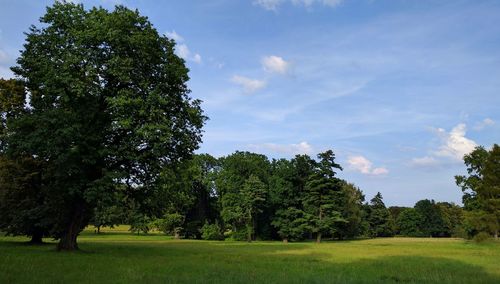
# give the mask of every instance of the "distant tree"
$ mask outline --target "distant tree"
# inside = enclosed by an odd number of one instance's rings
[[[274,219],[272,225],[277,228],[278,234],[282,240],[286,243],[290,240],[300,240],[304,234],[307,230],[307,221],[304,216],[304,211],[296,208],[297,207],[289,207],[287,208],[278,210]]]
[[[495,144],[489,152],[483,147],[479,146],[472,152],[464,156],[464,161],[467,168],[468,176],[455,176],[457,185],[461,187],[464,194],[463,198],[464,206],[466,210],[464,223],[469,230],[469,233],[473,235],[480,232],[486,232],[492,234],[497,238],[500,227],[500,146]]]
[[[307,232],[306,220],[302,202],[305,192],[306,184],[315,167],[316,162],[306,155],[296,155],[293,159],[289,160],[282,159],[273,161],[271,167],[271,174],[269,184],[269,205],[271,208],[272,219],[271,224],[276,229],[276,233],[285,243],[289,240],[302,240]]]
[[[447,233],[446,222],[444,219],[439,207],[436,204],[434,200],[425,199],[417,202],[414,207],[417,213],[420,217],[419,230],[423,236],[429,236],[436,237],[445,236]]]
[[[422,221],[422,216],[413,208],[404,208],[398,216],[396,222],[400,235],[414,237],[420,237],[424,235],[420,230],[421,225]]]
[[[111,228],[120,223],[124,220],[124,216],[122,208],[119,205],[103,206],[98,205],[94,210],[95,210],[94,214],[90,222],[96,227],[98,233],[100,233],[100,229],[103,227],[111,227]]]
[[[164,214],[163,218],[158,218],[151,222],[151,225],[160,231],[161,231],[166,234],[169,234],[174,235],[174,239],[179,239],[183,228],[183,225],[185,218],[182,214],[176,213],[172,213],[168,214]]]
[[[383,201],[383,197],[379,191],[370,201],[368,208],[369,212],[368,215],[368,219],[370,235],[374,237],[387,237],[393,235],[393,228],[391,222],[391,218],[389,210],[386,207]]]
[[[130,228],[129,230],[134,233],[140,234],[141,233],[147,234],[154,226],[152,223],[152,219],[148,216],[142,213],[138,212],[132,212],[130,216],[129,217]]]
[[[445,236],[447,237],[451,236],[460,237],[464,237],[464,229],[463,225],[464,219],[464,212],[463,208],[453,203],[445,202],[439,202],[435,204],[439,209],[441,215],[443,219],[445,226]]]
[[[255,222],[256,215],[262,211],[262,207],[263,203],[266,199],[266,192],[267,192],[265,184],[255,175],[251,175],[245,182],[242,189],[241,194],[241,204],[245,222],[247,234],[247,241],[251,242],[254,236],[255,228],[256,225]]]
[[[248,209],[252,207],[251,196],[253,194],[249,187],[258,179],[261,182],[255,182],[255,184],[263,185],[266,190],[269,181],[270,169],[270,163],[266,156],[248,152],[236,152],[220,159],[220,168],[215,179],[216,195],[220,198],[221,214],[225,229],[230,229],[232,233],[232,237],[236,239],[248,239],[248,219],[249,213]],[[254,224],[253,228],[255,233],[250,232],[253,236],[258,235],[262,226],[269,225],[271,222],[267,220],[264,222],[261,221],[261,215],[262,206],[267,206],[266,201],[259,204],[258,210],[252,211],[252,217]]]
[[[335,231],[335,225],[339,222],[345,222],[341,215],[340,209],[336,205],[341,193],[342,187],[341,181],[335,177],[336,174],[335,169],[342,170],[341,166],[335,162],[335,155],[332,150],[318,154],[319,161],[316,166],[306,185],[305,193],[303,199],[304,210],[309,223],[308,227],[311,232],[316,234],[316,242],[321,242],[322,234],[333,234]]]
[[[46,174],[46,163],[42,160],[23,152],[16,156],[8,155],[9,143],[8,139],[17,119],[28,113],[25,104],[26,94],[24,82],[14,79],[5,80],[0,78],[0,213],[0,230],[11,235],[25,235],[31,237],[31,243],[41,243],[44,236],[49,236],[50,228],[47,223],[50,209],[46,204],[43,183],[43,178]]]
[[[31,243],[36,244],[42,243],[42,238],[49,236],[50,227],[48,223],[50,208],[45,205],[45,197],[42,186],[43,163],[30,157],[20,158],[14,161],[0,155],[0,230],[10,235],[25,235],[31,237]]]
[[[185,231],[186,237],[192,237],[201,238],[201,229],[207,222],[213,225],[220,222],[220,216],[217,192],[215,185],[215,178],[220,167],[219,162],[217,159],[208,154],[198,154],[193,157],[192,164],[192,168],[190,180],[190,194],[193,198],[191,203],[192,205],[186,210]]]
[[[342,218],[347,222],[338,222],[336,225],[336,234],[340,239],[351,238],[361,235],[364,229],[363,222],[363,204],[365,197],[360,189],[353,184],[348,182],[342,181],[342,188],[340,196],[342,198],[337,201],[337,207],[340,208]]]
[[[205,223],[204,226],[200,229],[202,236],[203,240],[221,240],[225,239],[221,231],[221,228],[217,222],[213,224]]]

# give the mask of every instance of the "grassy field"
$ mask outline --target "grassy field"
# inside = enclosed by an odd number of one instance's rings
[[[433,239],[393,238],[353,241],[329,242],[320,244],[306,243],[254,242],[255,243],[176,240],[157,234],[136,236],[129,233],[122,227],[96,236],[92,231],[85,231],[79,239],[81,251],[68,253],[56,252],[53,245],[31,246],[24,243],[27,239],[23,238],[0,237],[0,283],[135,283],[139,282],[156,283],[397,283],[500,283],[500,243],[492,242],[481,244],[455,239]]]

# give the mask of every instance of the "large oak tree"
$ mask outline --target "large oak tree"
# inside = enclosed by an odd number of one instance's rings
[[[183,60],[174,54],[175,43],[157,32],[147,18],[122,6],[117,6],[112,12],[102,8],[84,9],[83,5],[56,2],[41,19],[39,27],[32,26],[26,36],[26,41],[16,66],[11,68],[24,85],[29,104],[25,106],[22,115],[11,118],[2,129],[2,155],[12,160],[29,157],[44,165],[44,171],[40,179],[46,207],[52,208],[50,218],[50,235],[60,240],[58,248],[62,250],[77,249],[77,236],[88,223],[99,200],[112,198],[117,190],[138,200],[145,201],[162,189],[162,171],[190,157],[201,141],[201,129],[205,120],[198,100],[191,99],[187,88],[188,72]]]

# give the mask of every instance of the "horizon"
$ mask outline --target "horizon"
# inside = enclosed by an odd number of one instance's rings
[[[116,3],[138,10],[141,14],[147,16],[159,33],[177,41],[176,51],[190,69],[191,98],[203,100],[202,107],[210,119],[204,128],[203,142],[197,153],[208,153],[217,157],[228,155],[237,150],[261,153],[271,158],[290,158],[297,154],[307,154],[314,158],[316,154],[332,148],[344,169],[338,176],[357,185],[369,200],[380,191],[387,206],[412,206],[421,199],[461,203],[462,192],[454,181],[454,176],[466,172],[462,157],[480,144],[488,148],[500,141],[500,93],[500,25],[500,3],[492,1],[414,1],[392,1],[388,4],[377,1],[252,0],[244,1],[179,1],[175,3],[148,3],[144,1],[95,0],[82,2],[87,9],[99,5],[111,10]],[[8,68],[14,65],[30,25],[39,26],[38,18],[53,1],[23,1],[1,0],[0,23],[0,77],[9,78],[14,75]]]

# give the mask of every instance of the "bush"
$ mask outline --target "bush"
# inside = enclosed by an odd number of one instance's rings
[[[202,238],[205,240],[223,240],[224,238],[223,234],[221,233],[221,229],[219,225],[217,223],[213,224],[205,223],[203,227],[201,228]]]
[[[485,241],[489,239],[490,238],[490,234],[489,234],[485,232],[480,232],[474,236],[473,240],[478,243],[484,242]]]
[[[165,214],[163,218],[154,220],[154,222],[152,223],[155,228],[164,233],[168,235],[173,235],[177,238],[179,238],[182,230],[182,225],[184,222],[184,216],[180,214],[176,213],[171,213],[173,214]]]

